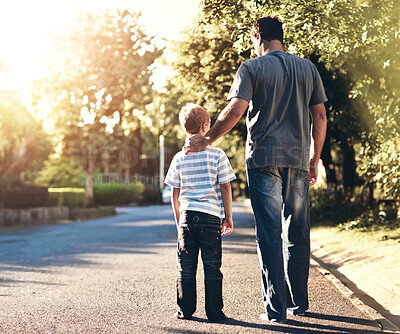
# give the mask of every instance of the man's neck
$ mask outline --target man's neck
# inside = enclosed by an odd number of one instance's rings
[[[284,51],[281,42],[277,40],[274,40],[270,41],[263,41],[261,45],[261,55],[265,55],[271,52],[278,51]]]

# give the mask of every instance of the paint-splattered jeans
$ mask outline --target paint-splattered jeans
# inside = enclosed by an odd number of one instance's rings
[[[255,215],[257,248],[261,271],[262,296],[266,312],[270,319],[286,319],[287,311],[294,314],[303,312],[308,309],[308,291],[307,287],[310,256],[310,225],[308,191],[309,187],[307,171],[290,168],[274,167],[247,169],[250,196],[252,207]]]

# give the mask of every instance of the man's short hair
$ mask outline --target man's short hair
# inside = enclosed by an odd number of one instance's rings
[[[210,121],[210,117],[206,110],[200,106],[193,103],[187,103],[180,111],[179,116],[179,120],[182,127],[184,131],[188,134],[194,134],[199,132],[201,128],[202,124],[206,123]]]
[[[256,20],[253,25],[251,33],[254,37],[257,33],[260,34],[262,39],[268,41],[275,40],[279,40],[283,45],[283,32],[282,23],[277,16],[267,16]]]

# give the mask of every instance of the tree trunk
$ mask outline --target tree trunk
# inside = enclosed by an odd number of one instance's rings
[[[335,166],[333,162],[331,152],[330,143],[328,144],[329,139],[328,137],[326,141],[325,141],[323,149],[321,155],[321,160],[322,160],[326,175],[326,182],[328,187],[333,187],[335,190],[337,187],[337,180],[336,175]]]
[[[146,163],[144,167],[142,160],[143,148],[143,146],[144,140],[143,140],[141,132],[141,124],[139,120],[138,123],[138,127],[135,131],[135,137],[137,138],[138,142],[137,151],[138,157],[137,166],[137,170],[136,170],[139,175],[143,175],[144,169],[147,168]]]
[[[353,146],[349,144],[349,145],[343,148],[343,154],[342,175],[343,193],[346,198],[350,198],[352,196],[356,181],[356,169],[355,152]]]
[[[328,126],[326,136],[321,154],[321,159],[323,163],[325,169],[326,177],[326,182],[328,187],[333,187],[335,190],[337,187],[337,180],[335,168],[332,158],[331,151],[331,139],[329,125]],[[327,116],[329,120],[329,113],[327,109]]]
[[[370,183],[368,186],[369,190],[368,202],[369,206],[372,206],[373,205],[375,201],[374,194],[375,185],[374,183]]]
[[[94,184],[93,180],[94,170],[94,160],[90,157],[89,156],[86,172],[86,177],[85,196],[84,207],[86,208],[90,208],[97,207],[97,203],[95,202],[94,195]]]
[[[362,191],[362,197],[363,205],[367,207],[368,206],[372,206],[375,202],[374,194],[375,184],[372,182],[369,183],[363,186]]]
[[[131,167],[129,164],[129,166],[124,168],[124,182],[126,183],[130,183],[131,175]]]

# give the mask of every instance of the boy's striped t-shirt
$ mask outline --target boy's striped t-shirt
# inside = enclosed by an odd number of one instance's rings
[[[225,152],[221,149],[208,145],[206,149],[200,152],[194,152],[187,154],[182,150],[175,155],[169,168],[166,178],[165,183],[176,188],[180,188],[179,200],[180,204],[180,212],[188,210],[203,212],[222,218],[225,216],[221,193],[219,185],[230,182],[236,178]]]

